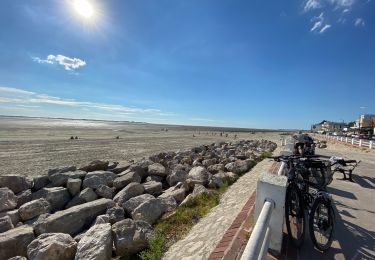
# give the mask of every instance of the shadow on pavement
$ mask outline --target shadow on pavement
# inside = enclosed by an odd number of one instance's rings
[[[346,191],[338,189],[332,187],[328,187],[327,190],[328,192],[337,196],[345,197],[346,198],[350,199],[357,200],[357,198],[353,193]]]

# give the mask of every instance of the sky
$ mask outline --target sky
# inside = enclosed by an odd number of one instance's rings
[[[353,121],[361,114],[375,113],[375,0],[310,0],[304,1],[184,0],[0,0],[0,115],[14,115],[137,121],[156,123],[237,127],[307,129],[312,124],[323,120],[342,121]]]

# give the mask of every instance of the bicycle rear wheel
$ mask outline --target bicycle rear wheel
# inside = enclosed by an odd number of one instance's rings
[[[287,190],[285,206],[285,212],[286,224],[289,237],[295,247],[301,247],[303,243],[304,239],[305,230],[306,222],[305,217],[302,200],[302,196],[300,191],[298,187],[294,184],[290,184]]]
[[[314,245],[317,249],[321,251],[325,251],[329,249],[333,241],[334,227],[335,218],[333,209],[331,205],[331,201],[329,199],[322,196],[320,196],[315,199],[310,212],[309,221],[309,230],[311,239]]]

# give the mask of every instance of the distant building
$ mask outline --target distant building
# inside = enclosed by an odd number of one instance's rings
[[[373,134],[375,133],[375,115],[373,114],[365,114],[363,115],[362,115],[357,119],[355,124],[355,128],[359,130],[360,133]]]
[[[315,124],[314,123],[311,127],[311,131],[314,132],[322,133],[331,132],[341,132],[346,130],[348,126],[348,124],[343,122],[335,122],[324,120],[322,122]]]

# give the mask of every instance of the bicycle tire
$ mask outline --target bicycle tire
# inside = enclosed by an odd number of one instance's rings
[[[289,238],[294,246],[298,248],[301,247],[304,241],[306,221],[304,211],[302,196],[301,192],[297,186],[293,184],[290,184],[287,189],[285,205],[285,211],[286,225]],[[295,235],[293,234],[292,229],[292,225],[296,227],[297,231]],[[294,223],[291,223],[290,217],[295,218]],[[300,234],[298,234],[299,232],[300,230]]]
[[[323,196],[318,196],[314,201],[310,211],[309,220],[309,229],[310,237],[314,245],[318,250],[322,251],[326,251],[330,248],[333,241],[334,233],[335,220],[335,216],[333,208],[332,208],[330,199]],[[329,229],[328,234],[327,241],[324,243],[320,243],[317,238],[314,227],[317,227],[319,231],[325,231]],[[321,214],[321,206],[323,206],[327,209],[326,216],[323,214]]]

